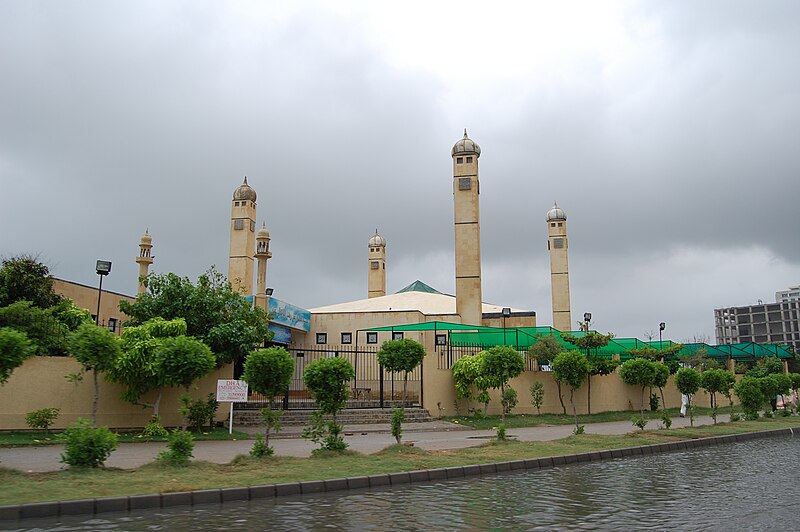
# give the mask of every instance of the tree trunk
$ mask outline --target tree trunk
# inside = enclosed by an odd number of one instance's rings
[[[560,403],[562,407],[563,414],[565,415],[567,414],[565,406],[563,400],[561,388],[561,383],[557,381],[556,380],[557,389]]]
[[[502,384],[500,388],[501,394],[501,423],[504,423],[505,418],[505,414],[504,393],[505,388]]]
[[[182,416],[181,421],[182,427],[182,431],[186,432],[188,423],[186,414],[188,413],[185,411],[181,414]],[[186,386],[185,389],[186,394],[189,394],[190,388],[189,386]]]
[[[579,429],[577,414],[575,404],[574,406],[573,396],[574,390],[571,386],[570,391],[570,402],[572,406],[575,424],[575,428],[576,436]]]
[[[405,372],[404,377],[403,397],[402,402],[402,407],[404,410],[406,406],[407,390],[407,386],[408,372]]]
[[[99,387],[98,374],[97,369],[93,368],[94,395],[92,409],[92,426],[96,426],[97,411],[98,407],[99,397]]]
[[[644,414],[643,416],[644,410],[644,402],[645,390],[645,386],[642,386],[641,392],[641,396],[640,413],[643,420],[644,418]]]
[[[693,421],[694,417],[692,407],[692,395],[690,394],[688,395],[687,396],[688,400],[687,401],[687,408],[689,413],[690,423],[690,427],[693,427]]]

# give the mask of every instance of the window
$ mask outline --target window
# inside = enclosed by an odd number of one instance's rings
[[[244,220],[242,219],[235,219],[234,222],[234,230],[243,230],[244,226]]]
[[[551,222],[550,226],[552,227],[556,227],[556,223],[552,222]]]
[[[352,342],[352,333],[348,332],[342,332],[341,335],[341,344],[351,344]]]
[[[558,227],[562,227],[563,225],[563,223],[562,222],[558,222],[557,225]]]
[[[118,321],[116,318],[109,318],[108,323],[108,328],[111,332],[116,333],[117,329]]]
[[[458,164],[462,164],[463,162],[463,157],[457,157],[456,162]]]
[[[400,332],[393,332],[392,335],[392,340],[401,340],[404,338],[404,334],[401,330]]]
[[[463,177],[458,179],[458,186],[459,190],[471,190],[471,179],[468,177]]]
[[[378,342],[378,333],[376,332],[367,332],[367,343],[370,344],[377,344]]]
[[[445,334],[436,334],[435,341],[436,345],[439,346],[443,346],[447,344],[447,335]]]
[[[557,238],[553,239],[553,247],[556,249],[560,249],[564,248],[564,239],[560,238]]]
[[[473,162],[473,158],[472,156],[468,156],[467,158],[466,156],[466,163],[471,163]]]
[[[316,333],[316,343],[319,344],[326,344],[327,342],[327,333]]]
[[[371,261],[371,269],[374,270],[380,269],[380,265],[378,261]]]

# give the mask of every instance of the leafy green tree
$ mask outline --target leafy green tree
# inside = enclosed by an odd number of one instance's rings
[[[48,267],[39,261],[38,257],[30,255],[19,255],[19,256],[3,259],[0,271],[0,308],[23,300],[30,301],[32,305],[44,309],[57,305],[63,299],[53,291],[53,278]]]
[[[138,326],[126,327],[121,340],[121,352],[115,364],[107,373],[109,379],[126,387],[122,395],[123,399],[134,404],[152,408],[154,417],[158,415],[164,387],[181,386],[188,388],[194,381],[210,372],[214,366],[214,358],[207,346],[198,340],[185,336],[186,324],[182,319],[168,320],[156,318]],[[155,399],[151,402],[143,402],[143,397],[150,392],[155,392]]]
[[[212,349],[218,366],[240,360],[273,335],[268,329],[267,315],[261,308],[251,306],[250,302],[232,289],[227,279],[213,267],[199,277],[196,284],[186,278],[170,273],[161,275],[151,274],[146,279],[147,292],[139,295],[134,303],[120,302],[120,310],[131,317],[130,325],[140,325],[156,317],[168,320],[180,318],[185,320],[187,329],[186,334],[202,341]]]
[[[506,346],[494,346],[481,353],[481,373],[487,380],[490,384],[490,388],[500,389],[501,398],[506,398],[506,389],[511,378],[519,376],[524,369],[524,359],[522,355],[512,347]],[[505,408],[501,408],[501,422],[504,422],[505,414]]]
[[[717,411],[718,407],[717,398],[718,393],[725,393],[730,387],[730,381],[728,376],[730,372],[720,369],[707,369],[701,373],[700,386],[710,394],[711,398],[712,417],[715,424],[717,423]]]
[[[537,380],[532,383],[530,387],[530,390],[532,401],[533,406],[535,406],[537,410],[537,414],[540,414],[540,408],[543,404],[544,398],[544,384],[540,381]]]
[[[641,401],[640,410],[641,418],[644,419],[644,397],[645,389],[654,385],[656,374],[656,366],[654,362],[645,358],[633,358],[623,363],[620,367],[620,377],[625,384],[637,386],[641,387]]]
[[[755,366],[745,373],[748,376],[758,378],[764,377],[771,374],[784,374],[784,364],[777,356],[768,356],[759,359]]]
[[[348,391],[349,383],[355,376],[353,366],[346,359],[337,357],[319,359],[307,365],[304,371],[304,381],[307,388],[312,394],[319,407],[319,413],[330,415],[333,419],[327,426],[327,435],[323,440],[323,447],[332,450],[340,450],[348,447],[341,436],[342,427],[336,423],[336,415],[345,406],[349,395]],[[309,432],[304,431],[304,435],[308,435],[314,440],[314,435]],[[319,425],[321,420],[321,415],[315,424]]]
[[[385,341],[376,355],[380,365],[390,372],[404,372],[403,391],[403,407],[405,406],[407,397],[407,383],[409,374],[417,368],[422,362],[426,354],[424,346],[415,340],[407,339]]]
[[[564,348],[553,335],[537,335],[536,340],[531,346],[528,353],[541,363],[543,361],[552,361]],[[563,414],[566,415],[566,408],[563,401],[563,396],[560,382],[556,380],[557,391]]]
[[[94,391],[91,422],[95,426],[96,422],[100,390],[98,373],[108,371],[112,369],[120,352],[118,337],[108,330],[97,326],[93,323],[85,323],[79,327],[77,331],[71,334],[69,341],[69,351],[81,365],[83,372],[92,372]]]
[[[580,432],[576,408],[574,402],[574,392],[588,379],[591,368],[587,359],[582,353],[575,351],[563,351],[552,360],[551,365],[554,377],[556,380],[565,384],[570,387],[570,402],[572,406],[575,423],[575,430],[576,434]]]
[[[678,370],[678,371],[675,375],[674,381],[677,388],[680,393],[688,397],[687,405],[689,410],[690,424],[692,427],[694,418],[692,399],[694,394],[699,390],[701,383],[701,374],[693,368],[689,367],[685,367]]]
[[[744,376],[734,387],[734,392],[738,397],[746,418],[751,420],[758,419],[760,409],[767,401],[769,397],[765,395],[759,378],[748,376]]]
[[[658,388],[661,398],[662,411],[661,418],[667,428],[669,428],[672,422],[670,417],[668,411],[663,390],[667,383],[670,375],[670,368],[667,364],[659,362],[654,362],[653,385]]]
[[[474,355],[463,356],[453,364],[452,371],[457,398],[470,400],[474,399],[484,405],[484,414],[485,416],[490,398],[488,391],[492,384],[486,376],[482,372],[482,359],[484,351]],[[474,385],[477,390],[477,394],[473,393],[472,388]]]
[[[275,396],[285,393],[289,388],[294,371],[294,359],[286,349],[281,347],[272,347],[252,352],[245,360],[242,379],[246,381],[251,389],[267,397],[269,402],[269,407],[262,410],[262,418],[265,422],[264,445],[267,453],[271,454],[269,442],[269,436],[272,429],[280,430],[280,419],[282,412],[272,410]]]
[[[4,327],[0,329],[0,385],[5,384],[8,380],[13,370],[22,365],[25,359],[33,355],[34,351],[33,347],[27,336],[22,332],[9,328]]]
[[[39,308],[29,301],[21,300],[4,307],[0,307],[0,327],[8,327],[25,333],[31,342],[36,355],[65,355],[69,332],[69,328],[55,317],[53,308]]]
[[[791,380],[791,386],[795,396],[795,400],[800,400],[800,373],[791,373],[788,375]],[[796,409],[800,410],[800,404],[795,404]]]

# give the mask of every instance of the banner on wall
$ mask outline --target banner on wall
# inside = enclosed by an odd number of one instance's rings
[[[274,333],[274,335],[271,341],[275,343],[284,344],[290,344],[292,340],[291,330],[287,327],[273,323],[269,323],[268,327],[270,331]]]
[[[271,324],[275,324],[307,332],[310,330],[310,311],[303,309],[280,300],[273,297],[269,297],[268,311],[272,315]]]

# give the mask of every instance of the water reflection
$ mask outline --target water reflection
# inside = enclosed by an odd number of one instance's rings
[[[788,437],[708,447],[692,451],[565,466],[554,469],[368,491],[289,498],[164,511],[64,521],[25,522],[26,530],[203,530],[220,529],[243,530],[460,530],[493,529],[509,530],[590,529],[642,529],[743,530],[792,529],[796,520],[792,507],[800,495],[800,462],[794,459],[800,449],[800,440]]]

